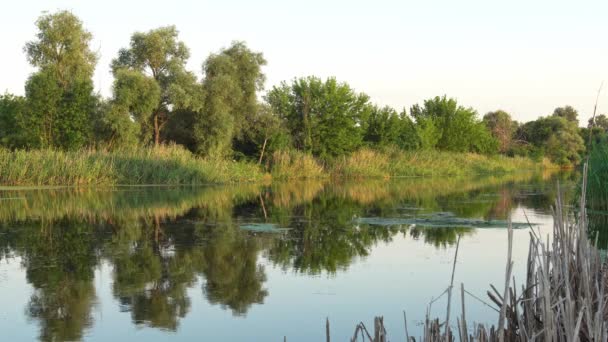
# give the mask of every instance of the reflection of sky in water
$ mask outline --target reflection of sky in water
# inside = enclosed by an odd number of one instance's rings
[[[202,290],[205,279],[199,276],[198,281],[186,290],[192,304],[185,317],[178,319],[179,325],[176,332],[134,325],[130,312],[120,312],[118,300],[112,290],[113,270],[110,262],[104,261],[96,267],[94,282],[97,299],[92,309],[93,325],[84,331],[84,338],[89,341],[154,340],[165,340],[169,337],[178,340],[280,340],[286,335],[288,341],[323,340],[325,316],[330,318],[333,339],[339,342],[351,338],[356,323],[362,321],[371,327],[373,315],[383,315],[391,340],[404,340],[402,309],[407,311],[410,335],[419,336],[424,313],[431,298],[440,295],[449,284],[455,245],[448,245],[437,248],[424,242],[424,235],[415,240],[408,232],[394,235],[391,242],[379,242],[370,248],[369,256],[355,258],[345,270],[340,267],[334,275],[323,272],[313,275],[274,265],[268,258],[263,248],[256,261],[265,267],[266,280],[262,285],[269,293],[262,304],[253,304],[243,316],[235,317],[230,310],[209,303]],[[507,232],[503,229],[475,229],[461,239],[455,278],[452,325],[460,313],[460,284],[464,282],[466,290],[487,301],[486,291],[491,283],[501,289],[504,279],[507,243]],[[32,340],[38,336],[38,321],[25,318],[24,309],[33,289],[27,282],[19,257],[0,262],[0,327],[6,340]],[[519,229],[514,232],[514,276],[519,285],[524,279],[526,258],[528,250],[529,229]],[[512,221],[525,222],[524,210],[531,222],[539,223],[542,235],[550,232],[551,221],[546,209],[536,209],[520,205],[511,209]],[[467,295],[467,322],[495,322],[497,316],[495,312]],[[433,304],[432,314],[443,318],[445,314],[446,296]],[[443,206],[443,210],[470,205],[476,201],[458,201]],[[395,214],[417,208],[404,204],[393,207]],[[482,202],[497,195],[488,192]]]

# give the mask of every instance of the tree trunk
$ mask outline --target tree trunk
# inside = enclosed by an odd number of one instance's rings
[[[160,143],[160,127],[158,121],[158,114],[154,114],[154,136],[155,146],[158,146]]]
[[[263,157],[265,150],[265,149],[267,142],[268,138],[265,138],[264,141],[261,152],[259,159],[258,165],[259,164],[260,166],[263,159]]]

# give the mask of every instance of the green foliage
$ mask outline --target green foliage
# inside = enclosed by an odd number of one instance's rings
[[[137,32],[132,35],[129,48],[120,50],[118,58],[112,61],[112,70],[116,80],[114,87],[115,95],[123,96],[114,100],[120,105],[124,103],[133,110],[143,128],[143,133],[157,145],[161,142],[161,132],[175,111],[179,109],[197,109],[201,107],[200,88],[197,84],[195,75],[184,68],[189,57],[189,51],[185,44],[178,40],[178,32],[174,25],[151,30],[147,32]],[[151,78],[156,83],[154,87]]]
[[[597,127],[603,130],[604,131],[608,131],[608,116],[605,114],[601,114],[596,116],[594,121],[594,118],[590,118],[588,123],[588,127]]]
[[[545,155],[550,158],[553,162],[563,166],[570,166],[578,164],[581,159],[581,155],[584,151],[585,147],[583,139],[579,133],[579,129],[575,121],[570,121],[563,117],[556,115],[542,118],[526,123],[519,128],[517,133],[518,139],[526,142],[530,145],[527,149],[531,155],[533,153]]]
[[[380,147],[395,146],[405,149],[415,149],[418,145],[418,138],[414,124],[404,111],[399,114],[393,109],[386,106],[381,108],[377,106],[372,106],[369,115],[365,134],[363,139],[368,145]]]
[[[291,133],[295,147],[319,157],[324,158],[340,156],[350,153],[362,146],[365,127],[370,110],[368,103],[369,99],[367,95],[355,92],[347,83],[338,83],[335,78],[330,78],[325,81],[315,77],[308,77],[294,80],[290,86],[284,82],[268,92],[266,99],[276,113],[287,123],[287,127]]]
[[[265,77],[261,69],[267,62],[261,53],[253,52],[242,42],[233,42],[229,48],[221,50],[218,54],[211,54],[203,64],[204,79],[202,84],[204,95],[204,105],[201,111],[197,116],[194,127],[194,136],[197,143],[197,152],[207,156],[222,157],[230,155],[233,139],[242,140],[247,129],[247,123],[258,114],[257,92],[263,88]]]
[[[266,156],[271,155],[278,150],[287,150],[290,146],[290,136],[279,117],[275,114],[270,106],[266,104],[260,104],[256,112],[248,117],[243,137],[235,141],[235,153],[239,153],[245,156],[253,156],[260,163],[264,160]]]
[[[553,113],[553,116],[560,117],[565,119],[568,121],[576,123],[578,126],[578,112],[572,107],[568,105],[565,106],[556,108]]]
[[[26,109],[26,101],[24,97],[15,96],[10,94],[5,94],[0,96],[0,146],[4,146],[10,148],[14,148],[23,145],[24,130],[19,125],[22,119]]]
[[[443,96],[424,101],[423,106],[415,105],[411,108],[411,114],[414,118],[418,127],[418,132],[421,143],[421,147],[427,149],[432,148],[436,148],[440,150],[460,152],[476,152],[490,154],[496,152],[496,144],[483,123],[478,120],[476,111],[471,108],[465,108],[458,105],[455,99],[449,98]]]
[[[53,79],[57,81],[60,87],[65,89],[75,80],[91,79],[97,60],[97,55],[88,47],[93,35],[84,29],[82,23],[75,15],[68,11],[60,11],[53,14],[46,14],[40,17],[36,22],[37,29],[36,40],[26,43],[25,50],[30,64],[52,75]]]
[[[120,148],[137,146],[140,141],[139,136],[142,128],[124,111],[120,108],[107,101],[101,99],[93,115],[93,130],[94,134],[95,148],[112,150]]]
[[[45,15],[38,19],[37,24],[38,32],[34,41],[27,43],[25,48],[29,62],[39,70],[30,77],[26,84],[27,108],[16,124],[23,129],[23,145],[30,147],[57,147],[67,149],[75,149],[87,144],[91,136],[91,116],[95,109],[96,100],[93,94],[93,83],[91,79],[96,63],[96,56],[88,46],[93,36],[83,28],[79,19],[69,12],[63,11],[53,14]]]

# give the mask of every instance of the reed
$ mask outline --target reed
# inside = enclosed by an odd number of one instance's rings
[[[589,157],[589,172],[588,179],[589,185],[587,189],[587,200],[588,208],[595,211],[599,211],[608,212],[608,146],[605,144],[596,144],[590,152]]]
[[[295,150],[285,150],[283,151],[275,151],[272,156],[271,160],[270,171],[273,179],[281,180],[294,179],[303,179],[322,178],[328,176],[321,165],[312,155]]]
[[[152,148],[136,148],[119,150],[110,152],[95,150],[63,151],[53,150],[10,151],[0,148],[0,186],[47,186],[51,185],[70,186],[103,185],[138,185],[147,184],[188,185],[212,183],[229,183],[260,180],[265,176],[257,165],[226,160],[206,159],[196,157],[188,151],[176,145],[169,145]]]
[[[372,177],[381,178],[423,176],[462,176],[469,175],[502,174],[525,170],[537,170],[553,168],[558,168],[547,160],[536,162],[528,158],[518,157],[508,157],[499,155],[493,156],[488,156],[471,153],[461,153],[430,150],[410,151],[393,150],[389,149],[381,152],[368,149],[362,149],[335,162],[331,171],[332,175],[349,178]]]

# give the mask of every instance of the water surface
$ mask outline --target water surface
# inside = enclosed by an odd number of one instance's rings
[[[461,237],[454,283],[483,298],[490,283],[503,284],[506,252],[506,220],[509,215],[517,224],[526,222],[524,212],[543,234],[548,234],[552,223],[549,213],[556,194],[554,176],[524,173],[501,177],[480,177],[463,179],[425,178],[339,182],[332,181],[187,188],[155,187],[125,187],[109,189],[88,189],[0,190],[0,328],[3,340],[85,340],[89,341],[162,340],[283,341],[323,341],[326,316],[330,319],[333,340],[348,340],[360,320],[370,325],[374,315],[383,315],[391,340],[404,340],[402,310],[407,310],[410,334],[419,335],[426,308],[449,284],[456,241]],[[516,280],[523,279],[530,229],[516,225],[514,253]],[[495,322],[493,309],[467,297],[468,322]],[[431,313],[444,317],[446,304],[445,295],[432,303]],[[573,197],[573,184],[563,175],[561,181],[567,200]],[[460,308],[459,295],[452,306]]]

